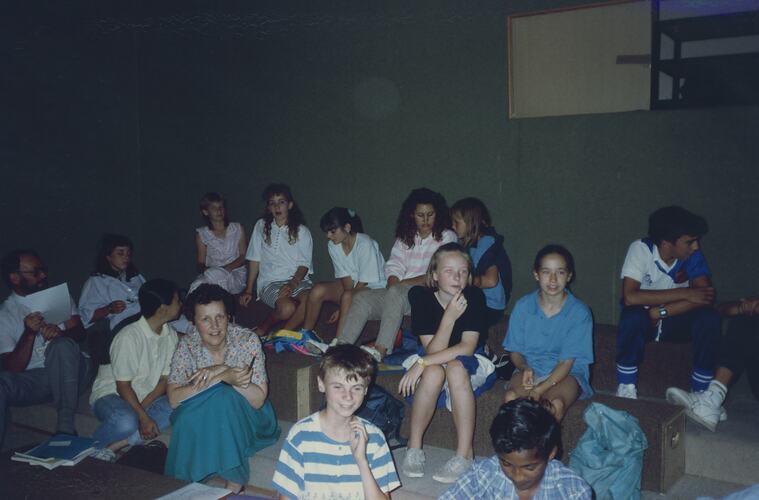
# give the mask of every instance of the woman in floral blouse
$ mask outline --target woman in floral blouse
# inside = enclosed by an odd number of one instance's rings
[[[264,356],[258,336],[254,332],[229,322],[234,306],[233,296],[217,285],[202,284],[185,301],[185,314],[195,327],[180,341],[172,359],[167,391],[170,404],[175,409],[172,415],[172,436],[165,473],[184,480],[200,481],[216,473],[226,481],[226,487],[236,493],[242,491],[249,478],[248,458],[261,449],[276,442],[280,431],[271,403],[267,399],[267,381]]]

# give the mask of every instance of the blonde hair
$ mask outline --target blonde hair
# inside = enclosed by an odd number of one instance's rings
[[[434,273],[437,273],[439,262],[443,255],[447,253],[458,253],[465,259],[468,265],[469,273],[467,285],[471,285],[473,277],[473,263],[466,249],[458,243],[452,242],[440,246],[435,252],[431,258],[425,277],[425,286],[434,290],[438,289],[437,283],[433,276]]]

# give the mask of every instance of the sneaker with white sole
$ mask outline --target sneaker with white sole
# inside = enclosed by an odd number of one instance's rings
[[[372,357],[378,364],[382,363],[382,354],[375,348],[371,346],[365,345],[363,345],[359,347],[372,356]]]
[[[692,420],[702,425],[711,431],[714,432],[720,419],[720,406],[722,399],[716,391],[709,389],[700,393],[694,394],[694,403],[692,409],[686,409],[686,416]]]
[[[407,448],[401,468],[404,475],[411,478],[422,477],[424,476],[425,458],[424,450],[416,448]]]
[[[616,392],[616,396],[618,397],[632,399],[637,399],[637,389],[635,384],[619,384]]]
[[[435,481],[446,483],[455,483],[459,477],[469,469],[473,462],[473,459],[467,459],[461,456],[456,455],[447,461],[440,470],[439,470],[432,476]]]
[[[687,392],[679,388],[671,387],[666,390],[666,400],[671,404],[684,407],[687,410],[692,410],[695,403],[698,399],[698,395],[703,393]],[[728,416],[725,407],[720,405],[719,422],[727,421]]]

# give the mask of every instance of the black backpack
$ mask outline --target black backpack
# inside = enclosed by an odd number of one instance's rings
[[[393,449],[406,446],[408,440],[401,437],[400,432],[401,426],[403,419],[405,407],[404,403],[393,396],[382,387],[375,383],[371,385],[363,404],[356,415],[376,425],[384,434],[389,447]]]

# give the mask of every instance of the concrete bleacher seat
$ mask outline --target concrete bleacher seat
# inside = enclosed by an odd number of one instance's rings
[[[643,398],[637,401],[619,399],[611,395],[616,388],[614,359],[616,328],[610,325],[596,325],[594,331],[594,351],[596,362],[592,368],[592,385],[599,392],[591,401],[597,401],[613,408],[625,410],[637,418],[650,444],[644,455],[642,487],[647,490],[665,492],[683,475],[685,469],[684,438],[685,417],[682,408],[670,405],[663,400],[665,388],[672,385],[688,389],[691,369],[690,344],[649,343],[646,348],[645,359],[640,368],[639,395]],[[266,361],[269,384],[269,396],[279,419],[293,422],[319,409],[323,401],[316,382],[318,359],[290,352],[276,353],[266,350]],[[505,381],[498,381],[494,387],[478,398],[474,450],[477,455],[490,455],[492,451],[488,431],[490,423],[503,399]],[[55,408],[50,404],[12,409],[12,422],[52,433],[55,423]],[[425,436],[425,444],[455,450],[455,432],[451,414],[446,411],[437,411]],[[581,414],[590,401],[580,401],[570,408],[563,422],[564,460],[586,428]],[[238,308],[235,321],[249,327],[261,322],[270,311],[264,304],[257,302],[246,308]],[[77,425],[80,435],[91,435],[98,423],[87,403],[89,392],[81,397]],[[500,346],[505,334],[508,320],[506,316],[490,330],[488,344],[494,353],[504,352]],[[335,326],[325,324],[334,307],[325,306],[316,329],[327,343],[335,336]],[[401,375],[397,373],[379,374],[376,382],[394,393]],[[360,342],[372,340],[378,332],[378,322],[370,320],[362,334]],[[408,435],[411,408],[407,404],[402,433]],[[168,443],[170,429],[161,439]],[[409,318],[405,318],[404,327],[408,326]]]

